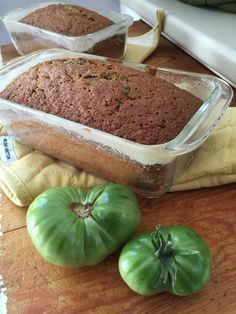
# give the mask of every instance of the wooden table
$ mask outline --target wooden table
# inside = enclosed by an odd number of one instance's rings
[[[236,313],[236,184],[229,185],[192,191],[169,193],[158,199],[149,200],[139,197],[139,203],[142,214],[142,221],[138,231],[151,230],[158,224],[166,225],[177,224],[183,224],[191,227],[198,231],[207,242],[213,254],[213,269],[211,279],[202,291],[187,297],[176,297],[167,293],[163,293],[152,297],[143,297],[132,292],[123,282],[118,272],[117,263],[119,251],[109,257],[105,261],[94,267],[86,267],[78,269],[65,269],[54,266],[46,262],[41,258],[33,247],[27,234],[25,220],[27,208],[19,208],[13,204],[3,195],[1,200],[2,224],[2,256],[0,256],[0,270],[8,299],[7,307],[9,313],[115,313],[203,313],[214,314],[219,313],[230,314]],[[196,72],[209,73],[207,69],[175,46],[162,37],[159,47],[146,62],[154,65],[172,67]],[[13,47],[9,45],[1,48],[3,59],[11,59],[17,55]],[[130,29],[133,35],[146,31],[149,27],[139,21]]]

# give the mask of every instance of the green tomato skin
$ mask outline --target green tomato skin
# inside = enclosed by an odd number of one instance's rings
[[[152,295],[157,293],[163,291],[160,280],[159,280],[161,273],[161,266],[155,255],[155,249],[151,241],[151,232],[147,232],[138,235],[129,241],[124,247],[121,252],[119,259],[118,265],[120,274],[122,278],[131,289],[136,292],[142,295]]]
[[[175,284],[169,274],[165,282],[162,281],[163,265],[160,260],[155,254],[156,250],[151,239],[151,232],[146,232],[138,235],[132,239],[125,245],[120,254],[118,266],[122,278],[132,290],[142,295],[153,295],[164,291],[168,291],[173,294],[180,296],[185,296],[201,290],[210,277],[212,265],[212,259],[210,251],[206,244],[198,234],[190,228],[182,226],[172,226],[168,227],[160,227],[165,240],[170,233],[172,237],[173,248],[176,252],[172,260],[176,268]],[[193,251],[199,252],[195,254],[178,254],[178,250]],[[164,268],[169,265],[170,259],[164,260]]]
[[[52,188],[39,195],[32,203],[28,210],[26,220],[28,233],[35,247],[42,256],[48,261],[59,266],[74,267],[88,265],[94,265],[100,262],[108,255],[114,252],[124,241],[128,239],[138,226],[140,222],[140,213],[135,195],[130,189],[122,185],[114,184],[103,184],[98,186],[87,192],[84,190],[70,187],[62,188]],[[92,204],[91,214],[83,218],[79,217],[71,208],[72,204]]]

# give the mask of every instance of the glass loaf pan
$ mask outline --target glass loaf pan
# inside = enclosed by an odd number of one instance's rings
[[[138,193],[147,197],[157,197],[165,192],[170,188],[178,174],[184,170],[196,149],[205,141],[221,117],[231,101],[233,94],[231,87],[219,78],[213,76],[167,69],[157,69],[156,75],[161,77],[199,97],[204,103],[175,139],[166,143],[158,145],[150,145],[138,144],[87,126],[77,123],[18,104],[0,98],[0,123],[6,128],[7,132],[19,141],[58,159],[66,161],[77,167],[112,181],[129,185]],[[2,91],[9,82],[21,73],[35,65],[48,60],[63,58],[83,57],[100,60],[108,59],[91,55],[72,52],[60,49],[50,49],[52,50],[39,51],[18,59],[0,70],[0,91]],[[128,63],[122,62],[127,66],[143,71],[147,70],[148,65]]]
[[[114,24],[94,33],[81,36],[68,36],[46,30],[19,22],[23,17],[36,10],[52,4],[63,3],[54,1],[52,2],[44,2],[31,5],[25,8],[20,8],[9,12],[2,17],[1,16],[2,21],[10,36],[15,47],[20,54],[24,55],[37,50],[52,48],[64,48],[72,51],[83,52],[115,58],[120,58],[124,55],[126,46],[126,41],[128,34],[128,27],[133,24],[133,20],[130,16],[116,12],[97,11],[92,10],[108,18],[114,22]]]

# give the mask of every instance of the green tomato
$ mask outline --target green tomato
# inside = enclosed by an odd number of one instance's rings
[[[71,187],[61,188],[52,188],[39,195],[32,203],[29,208],[27,214],[27,229],[30,237],[35,247],[42,256],[51,263],[61,266],[74,266],[93,265],[99,263],[108,255],[112,253],[126,240],[127,240],[137,227],[140,221],[140,213],[135,195],[128,187],[116,184],[102,184],[88,191]]]
[[[201,289],[206,283],[210,277],[212,265],[212,259],[210,251],[203,239],[194,231],[190,228],[179,225],[178,226],[160,227],[159,225],[155,232],[147,232],[139,234],[128,242],[122,250],[119,259],[119,271],[123,279],[130,288],[136,292],[143,295],[153,295],[161,292],[168,291],[173,294],[181,296],[188,295]]]

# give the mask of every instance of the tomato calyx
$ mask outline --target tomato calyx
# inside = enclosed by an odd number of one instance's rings
[[[156,250],[155,254],[157,258],[162,259],[168,259],[172,257],[173,257],[174,253],[173,246],[173,242],[171,236],[171,234],[168,234],[167,239],[168,240],[165,240],[162,233],[161,232],[161,227],[159,224],[156,229],[156,231],[152,232],[151,237],[152,242]]]
[[[103,189],[98,191],[92,200],[88,201],[88,200],[86,197],[81,200],[82,201],[77,201],[71,202],[70,207],[70,209],[74,212],[77,217],[82,219],[92,216],[92,212],[94,207],[97,200],[103,192]]]
[[[91,203],[85,203],[85,204],[78,202],[72,202],[70,205],[71,210],[75,213],[77,217],[82,218],[86,218],[90,216],[93,208],[93,204]]]
[[[170,282],[173,288],[175,286],[177,269],[175,264],[174,262],[174,258],[175,252],[173,248],[173,243],[172,239],[171,234],[168,234],[166,241],[161,231],[161,227],[159,224],[156,229],[151,235],[151,240],[153,245],[155,249],[155,255],[158,260],[159,260],[160,264],[160,280],[163,286],[164,285],[168,285],[170,280]]]

